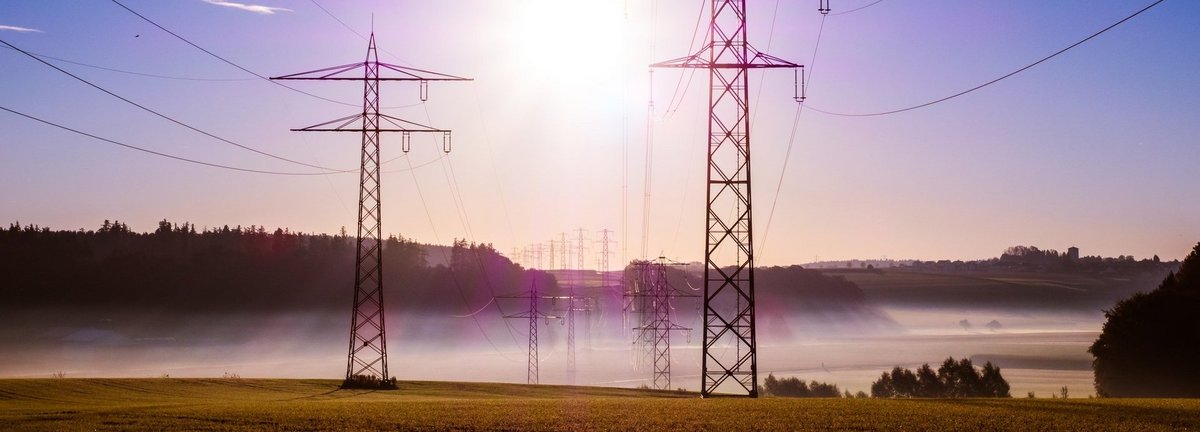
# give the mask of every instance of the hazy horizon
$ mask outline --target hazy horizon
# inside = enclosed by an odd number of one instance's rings
[[[1121,1],[908,3],[887,1],[851,13],[865,2],[838,2],[824,19],[809,2],[752,0],[749,4],[749,39],[761,50],[809,66],[808,107],[797,116],[791,73],[751,73],[757,264],[774,265],[845,259],[974,259],[994,256],[1008,246],[1079,247],[1088,255],[1181,258],[1200,235],[1195,185],[1200,85],[1190,72],[1200,67],[1200,4],[1168,1],[1045,63],[971,94],[918,110],[876,117],[834,117],[814,110],[862,113],[916,105],[984,83],[1061,49],[1145,6]],[[699,261],[703,250],[704,85],[685,71],[658,70],[651,90],[647,64],[686,55],[703,2],[549,1],[346,2],[293,3],[264,0],[258,8],[201,1],[162,2],[129,0],[124,5],[206,49],[265,77],[361,61],[372,21],[383,61],[475,78],[469,83],[431,83],[428,101],[421,105],[416,84],[383,84],[385,113],[454,131],[454,151],[442,158],[440,141],[417,136],[409,156],[384,165],[383,231],[437,245],[459,238],[492,243],[504,254],[584,228],[593,249],[600,229],[615,229],[614,263],[639,258],[648,100],[655,100],[649,255]],[[0,3],[0,39],[111,91],[221,137],[299,161],[337,168],[358,166],[358,136],[287,131],[352,113],[362,101],[358,84],[293,82],[295,88],[351,105],[334,104],[274,86],[205,54],[110,2],[64,4],[52,1]],[[238,173],[151,157],[0,111],[6,157],[0,160],[0,222],[18,221],[65,229],[95,229],[103,219],[120,219],[138,231],[152,230],[160,219],[206,226],[250,224],[329,234],[354,225],[355,175],[291,177]],[[297,172],[315,171],[247,152],[181,128],[102,93],[5,46],[0,52],[6,79],[0,90],[3,106],[97,135],[175,155],[247,168]],[[384,136],[384,161],[401,155],[398,136]]]

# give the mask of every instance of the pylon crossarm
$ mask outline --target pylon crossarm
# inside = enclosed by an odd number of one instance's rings
[[[380,120],[394,126],[366,129],[362,128],[361,125],[364,114],[359,113],[303,128],[291,130],[293,131],[326,132],[393,132],[418,133],[449,133],[451,130],[439,129],[384,114],[378,114]]]
[[[415,68],[401,66],[380,62],[377,66],[408,75],[410,79],[380,77],[380,80],[407,80],[430,81],[472,81],[474,79]]]
[[[379,81],[470,81],[474,79],[414,68],[399,66],[381,62],[372,62],[368,61],[348,64],[269,78],[273,80],[320,80],[343,81],[362,81],[366,80]],[[362,70],[369,67],[389,70],[403,74],[395,77],[379,76],[366,77]]]
[[[269,78],[272,80],[315,80],[336,79],[331,77],[335,75],[357,69],[365,64],[360,62],[309,71]],[[318,75],[324,73],[324,75]]]
[[[400,129],[394,131],[413,132],[450,132],[449,130],[439,129],[429,126],[409,121],[385,114],[379,114],[380,118],[390,123]]]
[[[651,68],[691,68],[714,69],[748,69],[771,68],[800,68],[804,66],[759,51],[751,46],[746,47],[749,52],[748,60],[736,62],[711,61],[706,58],[709,51],[716,48],[711,43],[694,54],[687,56],[651,64]]]

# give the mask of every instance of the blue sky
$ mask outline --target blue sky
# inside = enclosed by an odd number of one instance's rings
[[[781,172],[796,112],[790,72],[755,73],[752,82],[755,215],[760,265],[854,258],[984,258],[1020,243],[1061,250],[1078,245],[1084,254],[1182,257],[1200,238],[1200,201],[1195,198],[1200,129],[1200,2],[1168,0],[1114,29],[1035,68],[965,96],[921,109],[880,117],[839,117],[803,110],[785,173]],[[384,230],[434,244],[464,238],[494,243],[503,253],[577,229],[615,229],[632,259],[639,249],[650,62],[686,55],[702,0],[608,1],[245,1],[248,5],[281,8],[268,14],[224,2],[120,0],[123,4],[211,51],[259,74],[271,76],[361,61],[372,19],[384,61],[473,77],[476,82],[433,84],[429,102],[421,105],[416,85],[385,84],[382,97],[389,114],[454,130],[454,152],[440,160],[440,143],[420,137],[409,155],[384,166]],[[749,35],[754,46],[810,67],[809,106],[828,111],[859,113],[891,110],[932,100],[978,85],[1051,54],[1146,6],[1150,1],[955,1],[887,0],[851,13],[821,17],[814,1],[749,0]],[[0,112],[0,219],[67,229],[95,228],[105,219],[119,219],[142,231],[164,218],[207,226],[229,224],[283,226],[306,232],[334,232],[355,222],[356,175],[285,177],[226,171],[149,156]],[[0,3],[0,38],[24,50],[85,64],[188,80],[147,77],[49,61],[106,89],[224,138],[292,159],[339,168],[357,167],[357,136],[287,131],[358,111],[271,85],[189,46],[111,2],[9,1]],[[10,49],[0,48],[0,105],[115,140],[185,157],[261,170],[314,171],[228,146],[136,109]],[[648,250],[680,260],[699,260],[703,250],[704,76],[697,75],[669,114],[666,106],[687,72],[656,71],[651,223]],[[361,102],[360,84],[297,81],[293,87],[354,105]],[[628,165],[628,223],[622,211],[622,164]],[[874,2],[834,0],[834,15]],[[400,155],[398,137],[385,137],[385,160]]]

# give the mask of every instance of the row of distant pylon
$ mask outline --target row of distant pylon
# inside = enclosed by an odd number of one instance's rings
[[[608,273],[614,252],[612,248],[617,242],[612,235],[615,231],[605,228],[591,232],[583,228],[578,228],[569,233],[563,232],[545,242],[534,243],[521,247],[514,247],[509,258],[525,267],[544,270],[582,270],[591,269]],[[588,259],[589,252],[593,253],[590,263]],[[591,239],[593,233],[599,237],[594,240]]]

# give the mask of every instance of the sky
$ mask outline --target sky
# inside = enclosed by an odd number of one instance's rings
[[[755,247],[759,266],[841,259],[976,259],[997,256],[1008,246],[1079,247],[1082,255],[1182,258],[1200,238],[1195,168],[1200,162],[1200,2],[1168,0],[1100,36],[1026,71],[966,95],[919,109],[884,116],[846,117],[818,112],[871,113],[913,106],[973,88],[1050,55],[1151,4],[1146,1],[1015,1],[833,0],[831,15],[818,14],[816,1],[748,0],[748,39],[761,50],[807,66],[808,98],[797,116],[792,73],[779,70],[751,74]],[[407,156],[400,151],[398,136],[383,136],[383,170],[383,230],[422,242],[444,244],[461,238],[494,244],[504,254],[584,228],[589,267],[595,268],[601,228],[613,230],[613,264],[641,256],[646,144],[653,137],[647,254],[688,262],[703,258],[706,91],[704,72],[656,70],[651,81],[647,64],[683,56],[698,45],[692,37],[706,0],[447,0],[443,1],[119,0],[122,4],[208,51],[261,76],[274,76],[362,61],[372,28],[385,62],[475,78],[470,82],[433,83],[424,104],[414,83],[385,83],[380,95],[387,114],[453,131],[453,152],[443,156],[440,139],[417,135]],[[11,1],[0,2],[0,38],[94,84],[205,132],[288,159],[341,170],[358,167],[358,135],[290,131],[361,111],[362,83],[296,81],[288,85],[341,105],[272,84],[190,46],[111,1]],[[284,176],[231,171],[149,155],[0,111],[0,220],[63,229],[97,229],[106,218],[124,221],[137,231],[152,231],[162,219],[205,227],[249,224],[328,234],[355,227],[357,175]],[[148,113],[9,48],[0,46],[0,106],[115,141],[185,158],[258,170],[312,173],[319,171],[234,147]]]

